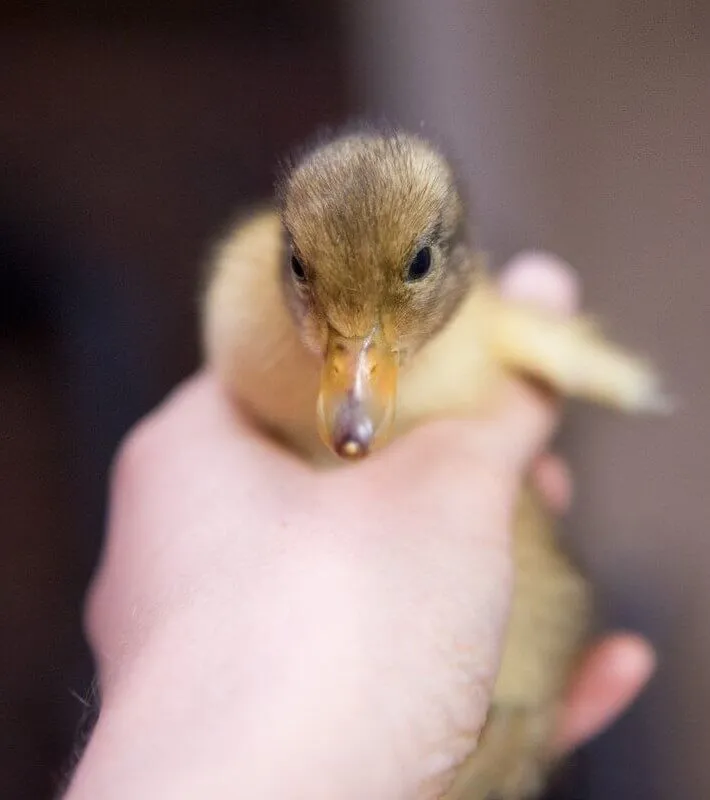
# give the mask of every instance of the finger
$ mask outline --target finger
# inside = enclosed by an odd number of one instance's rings
[[[559,400],[531,382],[511,381],[499,407],[491,431],[497,438],[494,444],[499,450],[499,454],[516,470],[536,456],[552,434],[559,417]],[[504,297],[514,300],[532,302],[540,306],[566,314],[574,313],[579,301],[579,287],[574,273],[569,265],[549,254],[532,252],[520,254],[505,267],[499,279],[499,290]]]
[[[649,680],[655,668],[655,654],[649,642],[634,634],[623,634],[619,633],[607,637],[592,648],[583,661],[569,690],[553,747],[558,755],[571,751],[599,733],[625,711]]]
[[[532,475],[533,483],[551,512],[561,515],[567,512],[571,506],[573,491],[573,482],[571,473],[565,461],[559,456],[549,453],[545,453],[537,458],[532,468]]]

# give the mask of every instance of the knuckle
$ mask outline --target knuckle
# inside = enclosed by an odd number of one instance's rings
[[[118,489],[123,488],[140,469],[155,450],[159,433],[150,418],[144,418],[133,426],[119,443],[109,468],[108,477],[109,488],[112,493]]]

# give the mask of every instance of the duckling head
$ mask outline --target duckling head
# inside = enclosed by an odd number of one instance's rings
[[[323,367],[316,411],[321,438],[337,455],[349,459],[361,458],[386,440],[395,412],[399,370],[446,324],[466,295],[475,269],[464,243],[464,212],[450,165],[434,147],[417,136],[401,133],[364,132],[339,136],[309,150],[285,170],[277,185],[277,198],[286,244],[282,275],[285,298],[304,345],[322,358]]]

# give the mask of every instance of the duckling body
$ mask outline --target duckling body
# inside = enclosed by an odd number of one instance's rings
[[[395,417],[387,439],[396,438],[429,418],[482,416],[495,407],[502,379],[513,373],[537,378],[561,394],[591,399],[630,412],[654,410],[660,398],[655,378],[647,366],[608,342],[581,317],[563,318],[499,297],[481,259],[468,249],[457,254],[456,268],[468,276],[458,284],[455,309],[449,300],[441,300],[442,320],[429,320],[430,333],[414,346],[399,370]],[[476,752],[461,767],[446,800],[521,800],[538,796],[553,765],[548,747],[555,718],[571,671],[590,630],[592,607],[590,588],[555,536],[553,523],[531,485],[524,486],[519,499],[513,538],[515,584],[510,622],[490,713]],[[218,248],[205,297],[203,334],[207,360],[236,402],[269,434],[310,462],[328,470],[344,463],[324,442],[316,418],[316,406],[323,383],[323,354],[303,331],[303,307],[300,316],[289,303],[284,268],[294,248],[283,230],[289,215],[267,208],[237,223]],[[402,332],[405,323],[399,323],[398,341],[409,341]]]

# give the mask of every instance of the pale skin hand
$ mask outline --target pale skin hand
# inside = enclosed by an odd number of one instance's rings
[[[483,425],[463,422],[429,425],[355,468],[320,476],[269,444],[229,407],[210,375],[200,375],[183,386],[130,436],[120,455],[113,479],[107,549],[88,604],[88,630],[98,659],[102,692],[102,713],[67,795],[70,800],[115,798],[363,798],[432,798],[448,777],[448,766],[472,748],[485,715],[500,648],[510,591],[509,522],[518,483],[530,465],[551,507],[562,514],[569,502],[571,484],[563,463],[542,453],[556,423],[557,410],[530,390],[512,384],[499,418]],[[560,722],[556,744],[560,751],[572,749],[602,729],[631,702],[653,671],[653,654],[647,643],[635,636],[614,635],[599,643],[579,669]],[[541,256],[521,260],[503,279],[504,290],[530,296],[562,308],[574,305],[574,286],[567,274]]]

